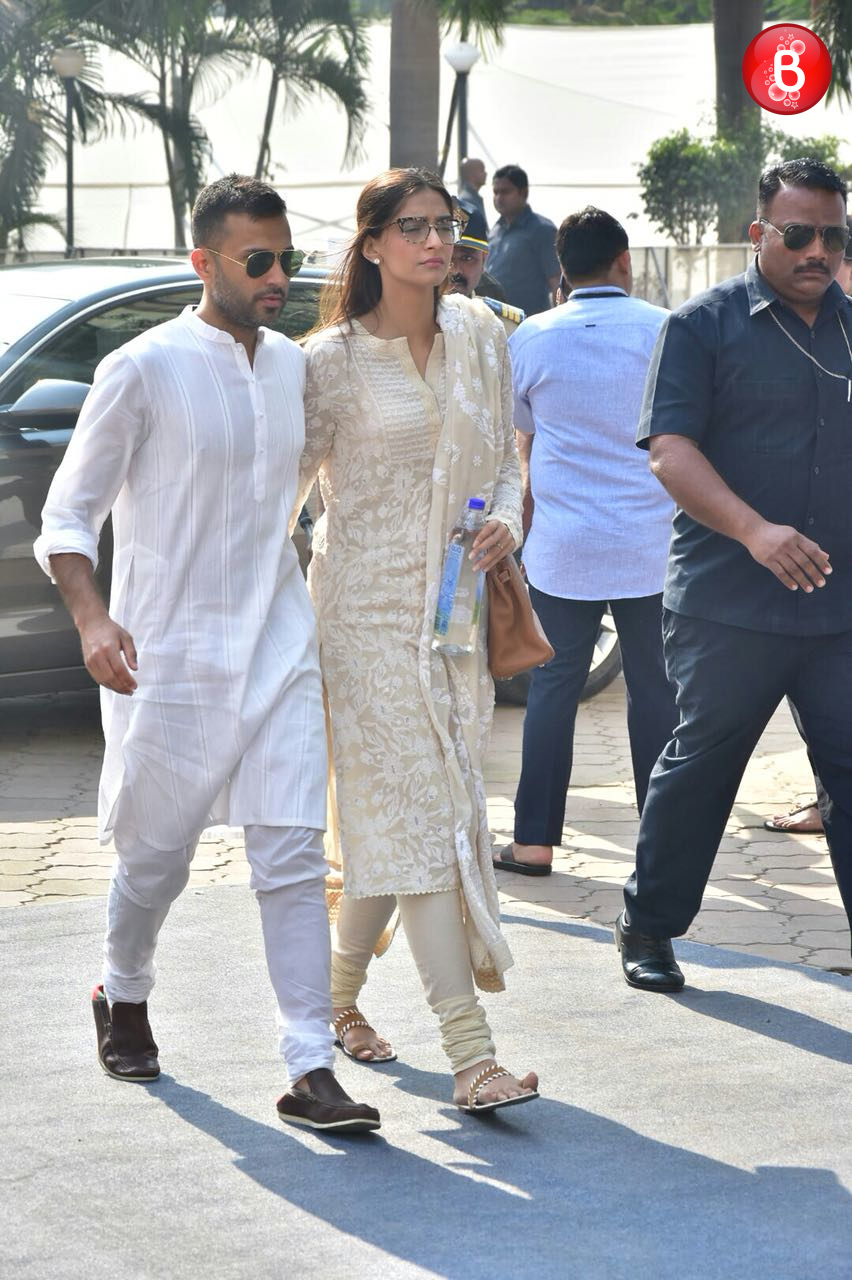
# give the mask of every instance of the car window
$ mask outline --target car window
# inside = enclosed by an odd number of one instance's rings
[[[70,299],[64,299],[15,293],[4,293],[0,298],[0,351],[4,351],[29,331],[67,303]]]
[[[198,301],[201,287],[194,287],[122,300],[96,312],[71,322],[23,363],[21,368],[4,389],[3,400],[11,404],[40,379],[62,379],[92,383],[96,366],[106,355],[152,326],[174,318],[186,306]]]
[[[300,279],[296,277],[291,283],[287,303],[278,321],[273,327],[294,340],[298,340],[314,327],[317,321],[320,291],[324,282],[322,279]]]

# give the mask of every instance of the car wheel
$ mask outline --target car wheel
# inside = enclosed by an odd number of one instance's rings
[[[622,665],[619,643],[611,613],[607,610],[602,619],[588,676],[580,698],[584,701],[598,694],[614,680],[621,670]],[[506,705],[525,706],[532,673],[528,671],[506,680],[495,681],[496,702]]]

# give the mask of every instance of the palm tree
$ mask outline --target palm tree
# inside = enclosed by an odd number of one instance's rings
[[[390,166],[395,167],[422,166],[432,170],[437,169],[440,59],[440,17],[436,0],[393,0],[391,10],[390,85]]]
[[[22,248],[27,229],[44,224],[62,232],[62,225],[53,215],[37,211],[35,207],[49,164],[63,151],[65,132],[64,89],[50,62],[51,50],[71,42],[71,32],[53,0],[37,0],[24,5],[16,0],[0,0],[0,250],[6,249],[13,234]],[[97,72],[90,65],[75,82],[74,111],[77,127],[82,137],[104,121],[105,102],[97,87]]]
[[[755,165],[759,166],[762,149],[760,134],[760,109],[745,89],[741,67],[743,53],[750,41],[763,25],[764,0],[740,0],[736,5],[724,0],[713,0],[713,16],[716,76],[716,134],[721,144],[732,143],[732,167],[727,174],[727,180],[719,195],[718,237],[721,243],[737,242],[743,238],[743,226],[750,221],[756,180]]]
[[[65,7],[77,18],[82,32],[102,45],[126,55],[155,79],[155,94],[109,95],[114,105],[155,125],[161,132],[173,213],[175,247],[185,247],[188,216],[195,198],[203,183],[211,149],[207,134],[192,110],[200,90],[212,95],[223,90],[232,76],[248,62],[250,56],[239,40],[240,22],[224,15],[221,5],[205,0],[64,0]]]
[[[390,165],[422,164],[431,169],[437,168],[439,116],[440,35],[442,23],[446,27],[458,24],[460,38],[500,42],[504,23],[511,5],[509,0],[393,0],[391,14],[390,129]]]
[[[841,101],[852,102],[852,0],[812,0],[812,14],[815,32],[822,38],[828,48],[832,63],[832,76],[827,95],[829,99],[835,98]]]
[[[368,67],[368,51],[363,32],[363,21],[355,15],[352,0],[230,0],[225,11],[243,24],[239,42],[251,55],[266,62],[270,69],[270,81],[255,168],[255,177],[270,177],[270,135],[283,85],[288,106],[299,106],[312,94],[327,95],[340,104],[346,113],[348,127],[344,160],[352,158],[356,152],[366,123],[367,100],[363,83]]]

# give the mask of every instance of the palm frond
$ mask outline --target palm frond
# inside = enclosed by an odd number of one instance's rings
[[[826,98],[852,103],[852,0],[821,0],[815,11],[814,29],[827,46],[832,61],[832,75]]]
[[[444,24],[448,27],[458,23],[461,38],[467,41],[472,34],[476,41],[486,44],[492,42],[497,45],[502,44],[502,31],[512,8],[511,0],[439,0],[439,7]]]
[[[334,57],[304,53],[282,69],[281,79],[289,100],[288,105],[301,106],[313,94],[332,99],[345,109],[347,121],[347,134],[344,161],[352,164],[360,157],[363,138],[367,122],[368,102],[359,72]]]

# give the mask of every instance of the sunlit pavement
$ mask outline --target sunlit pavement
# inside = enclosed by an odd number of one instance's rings
[[[746,772],[701,911],[688,938],[765,957],[825,967],[850,967],[849,934],[823,837],[776,835],[763,829],[764,817],[788,810],[796,798],[813,791],[806,756],[785,706],[770,723]],[[80,694],[19,700],[2,704],[0,715],[0,906],[32,905],[106,894],[112,852],[97,843],[95,812],[101,740],[96,696]],[[563,840],[550,877],[536,879],[500,872],[499,884],[507,911],[515,904],[529,903],[546,915],[609,926],[620,910],[620,889],[631,868],[637,823],[626,731],[623,681],[618,680],[598,697],[580,706],[575,741],[575,762]],[[486,770],[491,828],[497,846],[511,839],[513,797],[519,770],[523,710],[498,706]],[[196,886],[248,882],[241,832],[220,827],[202,836],[190,882]]]
[[[40,699],[4,706],[0,734],[4,902],[0,915],[7,981],[0,984],[0,1116],[4,1225],[0,1238],[0,1274],[22,1280],[246,1280],[348,1280],[373,1274],[387,1280],[792,1280],[848,1275],[852,1235],[852,1112],[846,1103],[852,1048],[851,978],[775,957],[847,961],[845,926],[820,842],[764,835],[759,821],[808,787],[803,753],[784,714],[778,715],[749,771],[695,937],[676,944],[688,985],[677,997],[636,992],[623,981],[610,931],[635,832],[624,736],[623,688],[619,683],[580,711],[577,767],[564,848],[551,878],[501,877],[506,936],[514,957],[505,993],[482,996],[501,1062],[513,1071],[538,1070],[542,1099],[488,1118],[465,1116],[450,1105],[451,1079],[413,962],[401,938],[372,968],[361,1007],[395,1044],[398,1061],[370,1069],[337,1056],[336,1069],[349,1093],[380,1107],[382,1131],[359,1139],[334,1138],[280,1125],[274,1103],[285,1087],[258,918],[237,833],[210,832],[201,846],[190,886],[174,906],[161,938],[151,1012],[163,1073],[152,1087],[117,1083],[99,1071],[87,991],[99,967],[109,855],[97,847],[93,817],[100,749],[96,702],[93,698]],[[508,838],[522,713],[500,709],[488,769],[494,836]]]

